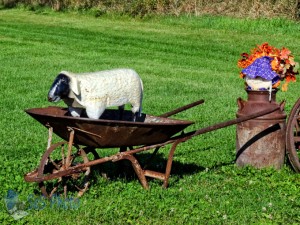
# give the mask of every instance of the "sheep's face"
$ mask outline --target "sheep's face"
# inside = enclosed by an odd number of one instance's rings
[[[48,94],[48,101],[53,102],[57,102],[60,100],[68,97],[70,90],[70,78],[64,74],[59,74],[54,81],[52,85]]]

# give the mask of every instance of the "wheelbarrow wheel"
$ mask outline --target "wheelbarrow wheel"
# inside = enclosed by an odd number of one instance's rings
[[[300,150],[300,114],[299,116],[300,110],[300,98],[295,104],[292,109],[289,116],[287,124],[286,139],[287,154],[290,162],[293,168],[296,172],[300,172],[300,164],[299,160]]]
[[[63,141],[55,144],[51,145],[44,154],[40,163],[38,170],[38,177],[42,177],[44,176],[51,175],[55,178],[49,180],[43,181],[39,183],[39,186],[43,195],[47,198],[50,198],[54,195],[64,195],[64,197],[67,197],[67,192],[70,191],[74,192],[78,191],[78,197],[82,196],[87,189],[89,185],[88,177],[89,177],[91,169],[90,167],[85,167],[83,171],[77,172],[70,172],[65,176],[59,177],[55,176],[55,173],[70,169],[74,166],[85,163],[89,162],[86,152],[78,146],[69,145],[68,142]]]

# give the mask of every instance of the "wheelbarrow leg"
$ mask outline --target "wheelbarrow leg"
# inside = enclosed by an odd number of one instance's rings
[[[124,153],[117,159],[119,160],[126,159],[130,161],[132,165],[133,169],[134,167],[135,172],[137,175],[144,189],[149,189],[149,187],[145,174],[138,161],[133,155]]]
[[[172,165],[174,153],[178,144],[181,143],[181,142],[180,138],[179,140],[173,143],[171,148],[167,162],[165,174],[164,178],[163,187],[166,188],[168,187],[168,181],[170,176]]]
[[[186,138],[182,138],[184,139],[180,139],[173,143],[168,156],[166,168],[164,173],[145,169],[142,171],[144,176],[149,177],[151,177],[163,181],[163,187],[166,188],[168,187],[168,183],[171,171],[173,159],[174,153],[178,144],[186,140]],[[159,147],[157,147],[154,152],[155,153],[158,151]]]

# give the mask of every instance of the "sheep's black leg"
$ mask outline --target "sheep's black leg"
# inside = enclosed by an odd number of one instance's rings
[[[119,111],[119,120],[123,120],[124,108],[126,107],[123,105],[118,107]]]
[[[133,116],[132,121],[135,122],[136,122],[137,117],[138,119],[138,114],[140,113],[137,112],[135,113],[133,113],[132,118]]]

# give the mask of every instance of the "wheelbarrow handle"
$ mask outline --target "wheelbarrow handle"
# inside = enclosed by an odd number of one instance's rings
[[[246,116],[242,116],[235,119],[230,120],[215,124],[201,129],[187,133],[185,135],[190,137],[187,138],[190,138],[194,136],[202,134],[219,129],[233,125],[247,121],[253,119],[269,114],[277,110],[280,110],[280,106],[277,106],[277,107],[269,109],[262,110],[252,114]]]
[[[190,108],[194,107],[203,103],[204,103],[204,100],[202,99],[200,100],[199,100],[195,102],[189,104],[178,108],[169,112],[165,113],[160,115],[159,117],[163,117],[165,118],[169,117],[178,113],[186,110]]]

